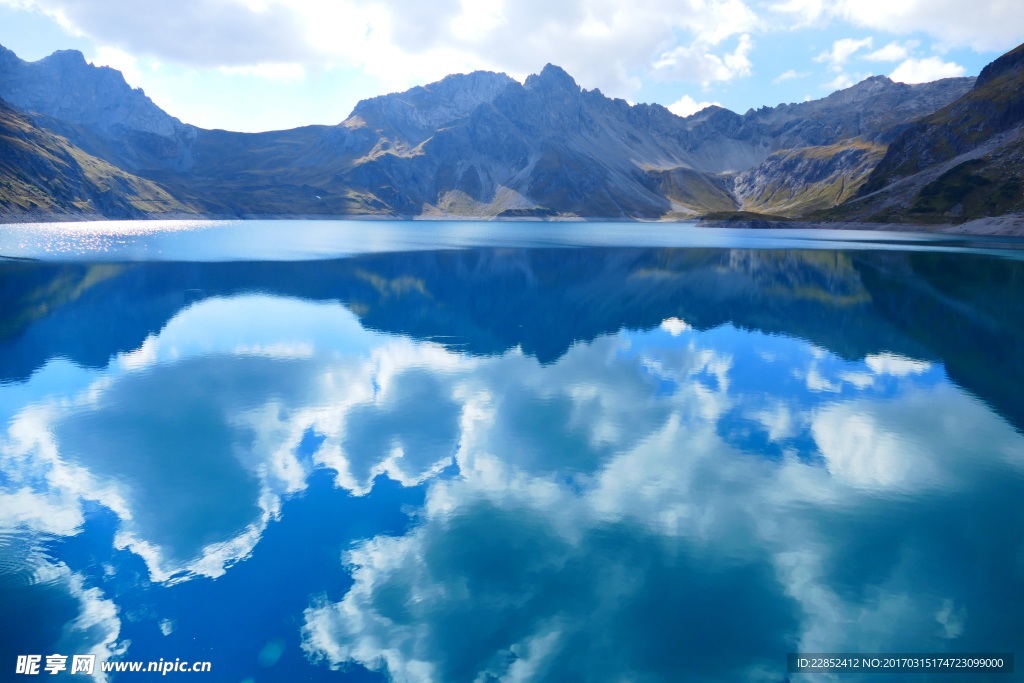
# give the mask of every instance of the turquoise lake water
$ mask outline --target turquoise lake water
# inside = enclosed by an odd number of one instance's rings
[[[103,662],[209,661],[211,673],[169,673],[166,680],[249,681],[947,681],[951,674],[787,674],[788,653],[1022,653],[1024,643],[1024,244],[1007,239],[829,231],[716,230],[669,224],[234,222],[183,221],[0,226],[0,382],[0,679],[15,681],[18,656],[94,654],[97,674]],[[1024,680],[1019,674],[956,674],[956,680]],[[107,681],[156,680],[144,674],[110,673]],[[45,679],[89,680],[68,670]]]

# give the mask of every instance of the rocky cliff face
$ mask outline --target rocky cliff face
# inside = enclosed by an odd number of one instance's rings
[[[405,92],[377,97],[359,102],[343,125],[349,130],[365,128],[407,147],[414,147],[442,127],[467,117],[480,105],[491,102],[515,80],[504,74],[479,71],[469,74],[452,75],[430,85],[414,88]]]
[[[9,50],[0,46],[0,96],[20,110],[52,117],[70,124],[87,126],[95,132],[109,134],[132,130],[170,137],[185,126],[179,120],[167,114],[150,100],[141,89],[132,89],[117,70],[107,67],[96,67],[86,62],[81,52],[74,50],[62,50],[35,62],[24,62]]]
[[[768,214],[787,216],[799,216],[815,210],[832,208],[854,196],[885,152],[885,147],[859,138],[842,144],[806,147],[774,153],[756,167],[735,176],[733,183],[733,192],[743,209]]]
[[[734,195],[744,210],[793,217],[834,207],[855,196],[885,153],[887,144],[912,120],[936,110],[968,92],[975,80],[970,78],[944,79],[933,83],[914,85],[896,83],[883,76],[875,76],[820,100],[751,111],[744,116],[743,129],[755,130],[772,152],[757,164],[734,177]]]
[[[580,88],[568,74],[550,64],[540,74],[529,77],[523,86],[511,80],[492,100],[479,102],[467,116],[444,124],[411,150],[389,140],[353,166],[347,175],[348,186],[364,188],[403,214],[431,213],[465,215],[543,215],[566,214],[593,217],[618,216],[659,216],[674,209],[673,200],[660,193],[648,171],[694,166],[685,148],[686,132],[684,121],[666,112],[646,112],[648,121],[658,125],[635,126],[629,105]],[[388,96],[404,101],[404,96]]]
[[[0,45],[0,97],[19,110],[34,115],[40,124],[67,138],[78,146],[121,167],[133,170],[171,166],[183,167],[188,165],[188,146],[196,130],[163,111],[139,89],[130,88],[118,70],[107,67],[96,67],[86,62],[82,53],[74,50],[62,50],[35,62],[25,62]]]
[[[900,125],[933,112],[967,93],[974,83],[974,78],[949,78],[930,83],[911,85],[895,82],[884,76],[872,76],[849,88],[835,92],[820,100],[761,109],[747,113],[750,120],[763,126],[775,141],[776,149],[792,149],[800,147],[828,145],[844,139],[857,138],[884,144],[888,143],[899,130]]]
[[[907,86],[879,76],[821,101],[748,112],[744,117],[715,106],[683,120],[659,105],[631,105],[579,87],[563,69],[550,65],[522,85],[511,81],[489,101],[482,101],[463,120],[451,120],[416,147],[409,146],[425,134],[420,127],[413,136],[393,125],[389,132],[379,127],[379,144],[348,173],[349,186],[362,188],[399,212],[468,215],[574,215],[592,217],[685,217],[709,211],[774,208],[792,215],[804,210],[828,207],[853,195],[881,155],[881,143],[893,129],[923,111],[929,112],[967,91],[974,79],[951,79],[921,86]],[[374,99],[374,108],[400,120],[407,110],[402,108],[417,91]],[[746,171],[735,185],[717,175]]]

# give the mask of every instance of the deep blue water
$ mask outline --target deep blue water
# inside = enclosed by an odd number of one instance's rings
[[[826,677],[785,672],[789,652],[1024,652],[1024,265],[1013,241],[871,233],[707,231],[687,226],[623,224],[302,223],[290,222],[0,226],[0,286],[0,614],[0,680],[33,680],[14,673],[18,654],[95,654],[100,661],[209,660],[210,674],[169,674],[167,680],[266,681],[883,681],[888,675]],[[1019,674],[957,675],[957,680],[1022,680]],[[916,673],[895,680],[945,681],[951,674]],[[127,672],[109,681],[152,680]]]

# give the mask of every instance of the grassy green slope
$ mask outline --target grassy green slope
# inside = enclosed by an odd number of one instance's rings
[[[854,196],[885,153],[885,147],[868,141],[854,139],[827,146],[806,147],[776,152],[756,168],[737,176],[735,184],[736,191],[742,201],[742,208],[747,211],[793,217],[835,206]]]
[[[954,222],[1024,210],[1024,44],[993,61],[982,72],[974,88],[965,96],[907,128],[892,144],[854,200],[820,215],[824,218],[927,223]]]
[[[40,214],[99,215],[116,218],[141,217],[154,214],[193,212],[192,208],[155,183],[124,172],[108,163],[87,154],[64,139],[37,127],[27,118],[0,100],[0,215]]]

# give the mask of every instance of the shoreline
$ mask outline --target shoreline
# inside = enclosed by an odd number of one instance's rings
[[[567,217],[419,216],[292,214],[250,214],[244,215],[206,214],[176,212],[142,217],[111,217],[95,214],[38,213],[28,214],[0,214],[0,227],[37,223],[89,224],[98,222],[135,221],[151,222],[193,220],[202,221],[246,221],[269,220],[333,221],[459,222],[532,223],[589,223],[684,224],[702,228],[731,228],[769,230],[843,230],[873,232],[893,232],[960,235],[1024,237],[1024,212],[975,219],[959,223],[924,224],[920,223],[878,223],[859,221],[841,221],[819,222],[815,221],[763,219],[703,219],[697,216],[690,220],[668,219],[642,219],[623,217],[603,217],[599,218]]]

